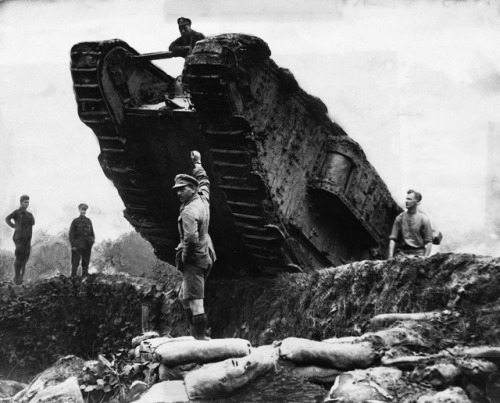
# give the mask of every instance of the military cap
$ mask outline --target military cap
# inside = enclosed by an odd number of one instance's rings
[[[191,20],[189,18],[181,17],[177,19],[177,22],[179,26],[186,25],[191,25]]]
[[[175,178],[175,183],[172,189],[179,188],[188,185],[190,185],[194,187],[198,187],[198,181],[193,177],[189,175],[185,174],[178,174]]]
[[[78,205],[78,209],[88,210],[86,209],[88,209],[88,205],[84,203],[82,203]]]
[[[20,202],[22,203],[23,201],[28,200],[30,199],[28,195],[22,195],[20,198]]]

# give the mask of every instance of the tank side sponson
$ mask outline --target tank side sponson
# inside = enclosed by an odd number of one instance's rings
[[[393,199],[387,187],[375,170],[367,160],[358,143],[347,137],[330,137],[326,144],[326,154],[323,160],[318,162],[315,175],[309,180],[308,188],[326,192],[337,198],[355,217],[369,235],[374,257],[380,258],[385,256],[388,246],[388,235],[395,217],[402,211]]]

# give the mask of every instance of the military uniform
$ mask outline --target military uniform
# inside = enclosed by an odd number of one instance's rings
[[[188,200],[183,200],[180,210],[178,221],[178,228],[180,236],[180,242],[177,248],[176,260],[177,268],[181,271],[183,278],[179,296],[184,307],[187,318],[191,326],[191,333],[196,339],[206,340],[207,315],[204,313],[203,306],[205,283],[216,257],[212,241],[208,231],[210,216],[210,183],[205,171],[199,162],[194,161],[195,165],[192,176],[180,174],[176,176],[174,188],[181,188],[188,185],[197,190]],[[201,302],[201,311],[196,306]],[[197,312],[192,311],[193,307]]]
[[[186,37],[181,36],[171,43],[169,47],[169,51],[171,51],[177,56],[187,57],[194,47],[197,41],[204,39],[206,37],[202,33],[192,30],[191,34]],[[189,46],[189,50],[184,47]]]
[[[170,44],[169,51],[173,52],[175,56],[187,57],[191,52],[195,45],[197,41],[204,39],[205,37],[202,33],[195,31],[191,29],[187,35],[183,36],[182,35]],[[182,34],[182,26],[191,26],[191,20],[188,18],[180,17],[177,21]],[[187,46],[190,49],[186,49]]]
[[[14,224],[13,228],[15,228],[13,239],[15,246],[15,260],[14,267],[15,271],[14,284],[21,284],[24,276],[26,264],[29,258],[31,249],[32,228],[35,223],[34,216],[29,212],[22,208],[19,208],[6,217],[6,222],[12,227],[11,220],[14,220]]]
[[[187,300],[204,298],[204,283],[216,258],[215,252],[211,238],[208,232],[210,217],[210,183],[207,174],[201,165],[196,165],[193,171],[193,175],[199,183],[198,192],[189,200],[181,205],[178,221],[178,228],[180,236],[180,242],[177,248],[177,267],[183,274],[183,280],[180,298]]]
[[[69,232],[69,239],[72,250],[71,261],[72,267],[71,276],[77,276],[77,271],[81,259],[82,269],[82,276],[88,275],[88,269],[92,246],[95,240],[95,236],[91,220],[84,216],[79,216],[72,221]]]

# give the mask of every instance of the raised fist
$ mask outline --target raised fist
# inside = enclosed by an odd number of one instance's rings
[[[201,156],[199,152],[195,150],[194,150],[192,151],[191,152],[191,158],[193,163],[196,164],[201,164]]]

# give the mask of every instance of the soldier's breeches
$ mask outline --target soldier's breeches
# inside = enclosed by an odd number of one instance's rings
[[[15,272],[14,283],[17,284],[21,284],[24,276],[26,264],[29,258],[31,249],[31,240],[16,239],[18,240],[14,240],[16,248],[15,251],[15,257],[14,268]]]
[[[71,276],[77,276],[77,271],[81,260],[82,270],[82,276],[88,275],[88,269],[90,260],[91,252],[91,247],[86,248],[78,248],[76,251],[72,249],[71,261],[72,267]]]
[[[183,279],[179,297],[181,300],[185,300],[204,299],[204,295],[205,281],[210,271],[210,267],[205,269],[197,267],[192,265],[188,265],[184,264],[180,270],[182,273]]]

